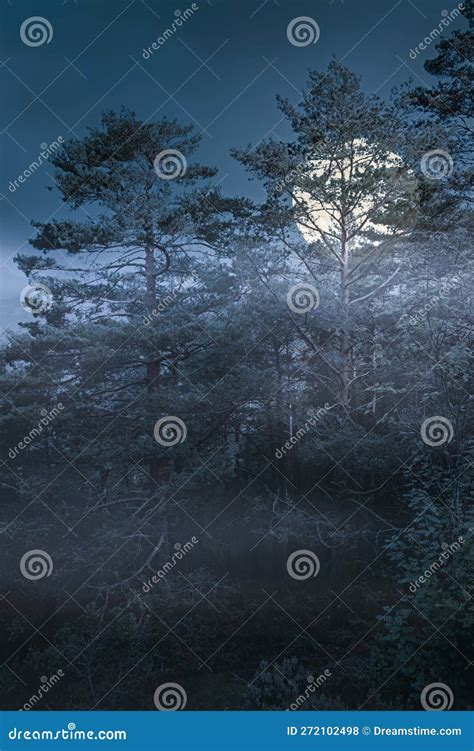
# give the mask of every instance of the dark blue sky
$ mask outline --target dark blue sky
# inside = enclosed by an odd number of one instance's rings
[[[271,132],[286,135],[274,100],[277,93],[297,101],[309,68],[324,70],[333,55],[363,77],[364,89],[388,96],[392,87],[411,77],[430,82],[422,64],[435,54],[434,44],[412,61],[408,53],[440,23],[442,10],[451,11],[457,3],[444,0],[201,0],[197,1],[198,8],[174,35],[147,60],[142,57],[143,47],[149,47],[171,24],[177,10],[183,12],[192,5],[188,0],[5,0],[0,0],[1,79],[3,90],[1,124],[2,173],[0,190],[1,252],[1,308],[3,326],[29,318],[19,304],[19,295],[26,278],[14,267],[13,256],[28,249],[28,238],[33,234],[29,220],[64,216],[58,193],[46,189],[53,184],[49,165],[43,165],[13,193],[7,187],[39,154],[40,144],[84,133],[88,125],[97,125],[102,109],[128,106],[144,119],[167,116],[194,123],[203,136],[199,159],[219,167],[224,194],[248,193],[251,188],[241,167],[229,156],[229,148],[259,141]],[[298,16],[309,16],[317,22],[321,33],[318,42],[301,48],[293,45],[287,39],[287,24]],[[20,37],[21,24],[30,16],[42,16],[50,22],[53,32],[51,41],[35,47],[25,44]],[[462,23],[457,21],[444,31],[445,36]]]

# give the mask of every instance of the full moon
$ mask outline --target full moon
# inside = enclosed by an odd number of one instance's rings
[[[325,177],[326,181],[334,181],[335,189],[334,205],[329,201],[317,200],[312,194],[299,189],[295,190],[294,204],[298,204],[303,206],[306,217],[305,221],[297,222],[298,229],[308,244],[320,240],[320,234],[318,230],[331,235],[339,236],[341,231],[338,222],[338,208],[339,198],[343,182],[362,181],[367,171],[384,167],[389,169],[400,168],[403,164],[402,158],[391,152],[386,154],[383,161],[374,154],[374,149],[362,139],[357,139],[352,143],[353,155],[342,158],[314,160],[309,164],[313,177]],[[382,201],[384,196],[375,189],[374,195],[369,196],[365,194],[356,202],[351,214],[351,223],[357,226],[364,222],[364,230],[372,229],[381,234],[389,234],[389,228],[384,225],[374,223],[367,219],[368,214]]]

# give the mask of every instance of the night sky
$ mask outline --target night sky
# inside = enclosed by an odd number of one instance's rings
[[[182,25],[148,60],[141,55],[171,24],[174,18],[193,4],[185,0],[108,0],[0,0],[1,80],[3,88],[1,138],[2,159],[0,217],[2,229],[1,254],[1,311],[3,327],[31,318],[20,307],[19,294],[27,281],[12,261],[15,253],[31,250],[27,239],[35,233],[29,221],[65,217],[58,191],[46,189],[53,185],[51,166],[43,165],[13,193],[7,187],[39,155],[40,144],[85,133],[87,126],[98,125],[102,109],[118,109],[123,105],[135,111],[141,119],[152,121],[163,116],[193,123],[204,136],[198,155],[201,161],[217,166],[223,193],[258,195],[257,185],[249,183],[242,167],[231,158],[228,149],[258,142],[270,134],[287,135],[274,99],[277,93],[297,102],[309,68],[324,70],[333,55],[362,77],[365,89],[388,98],[393,87],[410,78],[429,85],[430,79],[422,64],[436,53],[434,43],[412,61],[410,53],[440,22],[443,9],[450,11],[457,6],[444,0],[271,0],[199,0],[198,7]],[[307,15],[316,21],[321,32],[317,43],[299,47],[288,42],[287,27],[291,19]],[[47,18],[54,32],[51,41],[35,47],[25,44],[20,37],[21,24],[32,15]],[[443,32],[447,36],[464,21],[456,20]]]

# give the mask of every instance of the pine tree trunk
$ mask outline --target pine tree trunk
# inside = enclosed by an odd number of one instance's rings
[[[146,249],[145,263],[146,285],[146,303],[147,313],[153,321],[153,312],[156,307],[156,266],[153,247],[150,242]],[[158,389],[160,372],[160,362],[159,361],[149,361],[146,366],[147,374],[147,388],[149,395]]]
[[[153,312],[156,307],[156,266],[151,234],[151,227],[147,227],[147,233],[149,240],[146,250],[145,263],[146,285],[146,303],[147,313],[153,321]],[[170,462],[162,458],[151,458],[149,464],[149,473],[152,480],[154,489],[168,480],[170,475]],[[159,388],[160,376],[160,360],[151,360],[146,363],[147,391],[151,397]]]
[[[340,294],[341,316],[342,320],[340,338],[339,365],[340,389],[340,401],[345,409],[349,409],[350,401],[350,359],[351,345],[349,327],[349,288],[348,284],[349,264],[349,252],[345,238],[341,241],[340,290]]]

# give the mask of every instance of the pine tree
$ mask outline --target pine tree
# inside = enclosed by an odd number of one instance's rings
[[[82,140],[68,140],[52,160],[56,169],[55,178],[66,207],[80,216],[36,224],[37,234],[31,244],[44,255],[23,255],[16,260],[30,278],[47,282],[53,293],[53,304],[38,312],[51,327],[64,327],[71,337],[69,353],[64,355],[82,399],[100,401],[99,414],[104,413],[121,421],[124,403],[142,404],[141,423],[148,436],[152,431],[151,415],[157,410],[156,396],[164,380],[174,381],[182,363],[209,344],[199,318],[217,303],[210,289],[205,302],[199,297],[199,275],[205,273],[207,259],[226,252],[235,213],[243,209],[241,203],[223,198],[211,182],[217,171],[192,160],[201,139],[192,132],[192,127],[164,119],[157,123],[141,123],[133,113],[124,110],[120,113],[105,112],[100,128],[92,128]],[[169,463],[157,454],[159,447],[151,445],[148,451],[150,480],[157,484],[169,475]],[[136,387],[146,389],[149,405],[136,395]],[[82,355],[78,360],[75,350],[79,336]],[[94,324],[94,338],[90,338],[87,324]],[[192,288],[195,302],[189,308],[189,293]]]
[[[402,113],[363,92],[358,78],[334,60],[326,73],[311,72],[308,89],[296,107],[279,98],[279,105],[293,132],[294,139],[288,142],[267,140],[254,149],[235,151],[235,155],[253,175],[262,179],[267,193],[267,200],[258,208],[260,229],[286,250],[305,283],[316,286],[326,274],[338,301],[333,305],[326,303],[326,314],[333,308],[338,328],[338,355],[329,350],[323,361],[337,379],[340,402],[346,410],[350,407],[352,385],[360,378],[354,358],[356,342],[352,320],[360,304],[385,293],[393,286],[400,262],[397,252],[400,242],[415,226],[420,198],[415,174],[421,155],[415,139],[408,140]],[[311,337],[304,322],[299,322],[292,316],[301,333],[316,353],[321,349],[311,344]]]

